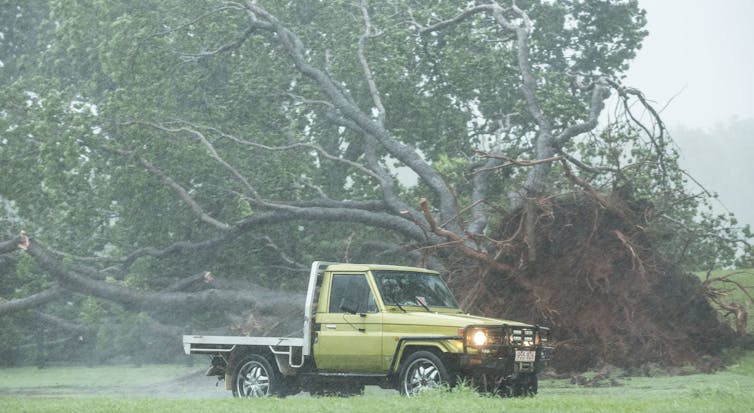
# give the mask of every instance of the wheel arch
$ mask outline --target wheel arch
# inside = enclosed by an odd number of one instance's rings
[[[269,348],[269,346],[255,345],[244,345],[240,346],[236,346],[230,353],[228,359],[230,365],[249,354],[257,354],[267,358],[270,362],[274,361],[273,354]]]
[[[225,371],[225,376],[224,380],[225,384],[225,389],[229,391],[233,391],[233,376],[237,366],[238,362],[242,360],[247,356],[251,354],[256,354],[265,358],[271,364],[272,368],[278,368],[277,373],[280,374],[278,365],[273,354],[267,346],[255,345],[239,345],[234,347],[229,354],[227,367]]]
[[[417,351],[431,351],[440,358],[444,360],[449,360],[454,355],[463,352],[462,344],[458,341],[461,337],[404,337],[399,340],[389,371],[390,375],[397,376],[400,372],[402,364],[408,356]]]

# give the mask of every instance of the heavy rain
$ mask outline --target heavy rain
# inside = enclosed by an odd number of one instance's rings
[[[754,402],[754,343],[748,317],[754,305],[753,163],[754,139],[754,30],[747,20],[754,8],[749,1],[575,0],[571,1],[243,0],[82,1],[0,0],[0,411],[112,411],[113,402],[133,411],[271,409],[278,411],[460,410],[649,411],[743,411]],[[234,396],[254,399],[228,405]]]

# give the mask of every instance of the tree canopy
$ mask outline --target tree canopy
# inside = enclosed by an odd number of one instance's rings
[[[624,74],[646,34],[645,16],[635,0],[601,0],[489,2],[341,1],[59,1],[2,4],[2,109],[0,113],[0,200],[3,206],[2,278],[0,314],[19,336],[24,334],[21,319],[56,317],[55,328],[92,334],[96,346],[146,324],[175,336],[183,329],[241,328],[244,311],[261,320],[297,305],[297,295],[283,295],[279,290],[302,291],[308,262],[317,259],[421,264],[440,269],[468,307],[481,308],[500,287],[522,294],[527,311],[501,306],[486,313],[523,316],[532,322],[560,325],[576,335],[553,306],[532,306],[538,289],[526,280],[550,252],[536,240],[552,238],[561,222],[553,219],[553,229],[540,233],[562,200],[583,196],[595,207],[632,223],[623,232],[611,227],[611,241],[640,262],[651,261],[632,248],[641,238],[681,270],[711,268],[751,258],[746,236],[729,225],[729,218],[699,215],[705,199],[692,191],[658,115],[640,92],[622,84]],[[599,226],[577,220],[568,225]]]

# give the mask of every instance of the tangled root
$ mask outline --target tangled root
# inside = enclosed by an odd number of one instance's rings
[[[705,355],[715,355],[733,343],[734,333],[718,316],[706,299],[700,280],[663,261],[657,254],[644,230],[649,205],[593,198],[582,194],[563,199],[540,200],[509,215],[502,223],[499,238],[508,241],[500,243],[496,258],[515,267],[510,273],[502,273],[481,265],[475,283],[453,286],[462,293],[465,309],[491,316],[525,321],[550,326],[557,345],[551,365],[560,371],[579,371],[606,364],[629,368],[652,363],[669,366],[676,366],[695,362]]]

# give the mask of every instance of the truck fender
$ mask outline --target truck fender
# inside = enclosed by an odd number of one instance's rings
[[[278,370],[282,375],[286,376],[295,374],[295,369],[290,365],[289,358],[288,354],[282,354],[274,353],[274,357]]]
[[[412,348],[426,348],[435,349],[442,354],[451,353],[463,353],[462,337],[458,336],[438,336],[436,337],[404,337],[399,339],[391,365],[389,370],[391,374],[398,374],[400,369],[400,363],[403,359],[405,354],[411,353],[405,350]]]

